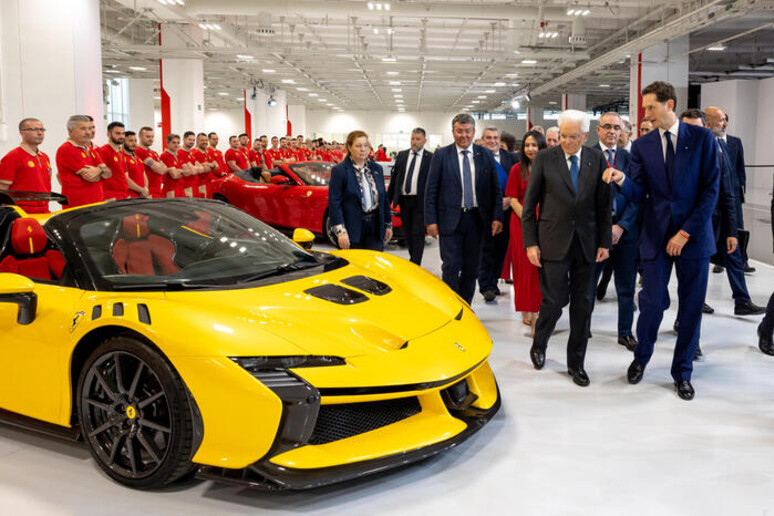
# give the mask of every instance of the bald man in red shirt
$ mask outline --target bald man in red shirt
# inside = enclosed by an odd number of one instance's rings
[[[35,118],[25,118],[19,124],[19,130],[22,140],[21,144],[4,156],[0,162],[0,191],[21,191],[45,193],[51,193],[51,166],[49,157],[39,150],[39,145],[44,141],[45,129],[43,123]],[[16,204],[29,213],[49,213],[48,201],[33,201],[27,202],[21,201]]]

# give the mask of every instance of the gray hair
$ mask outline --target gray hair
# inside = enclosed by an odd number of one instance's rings
[[[465,125],[466,124],[471,124],[475,129],[475,120],[470,114],[464,113],[460,113],[455,115],[452,121],[452,130],[455,124]]]
[[[588,114],[584,112],[577,110],[569,109],[564,111],[559,115],[558,122],[559,126],[561,126],[563,122],[580,122],[580,128],[582,133],[588,133],[590,126],[590,120]]]
[[[610,116],[614,116],[618,118],[619,120],[623,121],[619,113],[611,111],[609,111],[604,113],[599,117],[600,121],[603,117]]]
[[[36,118],[29,117],[21,120],[18,127],[19,131],[23,130],[28,123],[33,122],[40,122],[40,120]]]
[[[423,136],[424,137],[426,137],[426,130],[421,127],[415,127],[412,131],[413,134],[419,134]]]
[[[624,130],[627,134],[632,132],[632,125],[630,121],[626,119],[622,118],[621,118]]]
[[[496,133],[500,134],[500,132],[499,128],[492,126],[484,128],[482,134],[488,131],[493,132],[498,132]]]
[[[559,127],[557,126],[550,126],[546,131],[546,135],[550,132],[555,132],[558,134],[560,131]]]
[[[73,115],[68,118],[67,125],[67,131],[73,131],[77,127],[80,122],[92,122],[93,120],[92,118],[86,115]]]

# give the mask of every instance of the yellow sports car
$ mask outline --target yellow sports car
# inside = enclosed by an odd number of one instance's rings
[[[468,306],[438,279],[405,260],[387,254],[365,251],[317,252],[301,248],[311,234],[291,240],[251,216],[219,201],[170,199],[121,201],[66,210],[47,215],[27,216],[6,193],[0,195],[0,420],[67,438],[85,440],[97,464],[118,483],[137,488],[155,488],[194,473],[203,478],[271,489],[304,489],[353,478],[420,460],[457,444],[482,427],[500,408],[498,386],[487,362],[492,346],[489,335]]]

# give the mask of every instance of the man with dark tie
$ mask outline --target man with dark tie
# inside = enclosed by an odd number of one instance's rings
[[[392,171],[392,176],[389,187],[388,196],[392,206],[399,206],[403,229],[409,252],[410,261],[421,266],[425,242],[424,203],[424,194],[427,181],[427,175],[432,157],[432,153],[424,149],[426,142],[426,132],[422,127],[412,129],[411,138],[411,148],[398,153]]]
[[[636,203],[628,201],[625,196],[619,194],[613,185],[611,189],[612,234],[612,246],[609,259],[596,267],[595,279],[592,283],[592,309],[595,295],[601,301],[614,272],[618,306],[618,344],[624,346],[632,352],[637,344],[632,332],[635,305],[634,300],[636,277],[637,246],[639,233],[637,222],[638,207]],[[600,141],[595,147],[602,152],[605,157],[607,166],[620,170],[626,174],[629,170],[630,154],[618,146],[620,134],[624,131],[623,121],[617,113],[607,112],[600,117],[596,130]]]
[[[442,280],[464,300],[470,305],[473,297],[478,270],[482,238],[485,231],[495,235],[502,231],[502,195],[497,176],[496,163],[492,154],[483,147],[473,144],[475,121],[471,115],[463,113],[455,116],[452,121],[452,133],[455,143],[437,150],[432,157],[425,193],[425,220],[427,232],[432,238],[438,238],[442,263]]]
[[[565,110],[559,117],[559,145],[539,152],[534,159],[522,209],[523,244],[530,262],[539,268],[539,281],[542,298],[530,355],[534,368],[543,369],[548,341],[565,306],[570,303],[570,333],[567,346],[567,368],[572,380],[578,385],[584,387],[591,384],[584,365],[588,338],[587,333],[592,307],[591,285],[596,264],[608,259],[611,240],[610,188],[601,178],[608,165],[600,151],[583,145],[587,141],[590,122],[587,113],[575,110]]]
[[[717,156],[717,144],[710,130],[680,122],[675,114],[676,94],[672,84],[656,81],[642,90],[642,104],[646,115],[656,129],[634,141],[629,175],[610,167],[605,173],[606,180],[615,182],[628,199],[640,203],[643,211],[643,224],[641,229],[640,250],[643,279],[639,300],[640,315],[637,324],[637,344],[634,359],[627,371],[627,379],[632,384],[639,383],[651,358],[664,312],[669,306],[667,290],[673,266],[677,273],[680,322],[671,370],[677,393],[681,399],[692,400],[695,392],[691,380],[693,358],[699,341],[702,310],[706,294],[710,258],[716,247],[711,217],[718,199],[720,172]]]
[[[511,215],[510,198],[503,197],[503,208],[504,212],[503,225],[503,231],[495,236],[485,233],[483,238],[478,279],[480,291],[487,302],[495,301],[496,296],[500,294],[497,284],[502,272],[505,256],[508,249],[510,235],[509,224]],[[500,148],[500,130],[495,127],[486,127],[481,135],[485,147],[493,153],[497,168],[497,174],[501,191],[505,192],[510,170],[518,161],[516,154]]]

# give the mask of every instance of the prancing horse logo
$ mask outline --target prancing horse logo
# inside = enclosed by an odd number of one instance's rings
[[[454,344],[460,351],[465,352],[466,352],[466,348],[463,347],[463,346],[456,342],[454,342]]]
[[[72,333],[76,328],[84,317],[85,315],[86,314],[82,311],[78,311],[80,312],[76,312],[70,325],[70,332]]]

